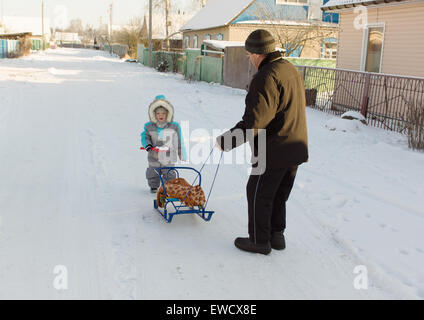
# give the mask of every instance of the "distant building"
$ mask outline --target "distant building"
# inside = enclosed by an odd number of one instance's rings
[[[337,68],[391,74],[395,74],[424,77],[424,72],[423,54],[424,50],[424,38],[423,34],[424,26],[424,2],[420,1],[404,0],[330,0],[321,7],[325,13],[339,13],[340,25],[337,62]],[[354,24],[360,13],[354,13],[354,7],[363,6],[367,8],[367,24],[360,26]]]
[[[54,40],[59,44],[81,44],[81,40],[79,37],[78,33],[62,32],[55,32],[54,36]]]
[[[315,34],[312,40],[310,40],[293,50],[289,49],[290,43],[286,44],[287,48],[280,48],[290,56],[309,58],[336,58],[337,48],[338,14],[323,14],[320,7],[324,0],[211,0],[197,14],[182,27],[184,48],[199,48],[204,40],[244,41],[251,32],[259,28],[268,30],[275,35],[282,32],[288,35],[294,35],[309,30],[314,30]],[[321,33],[327,36],[318,37]]]
[[[32,37],[40,37],[43,35],[42,28],[42,21],[41,17],[27,17],[9,16],[5,16],[2,22],[3,26],[3,33],[32,33]],[[49,19],[45,18],[44,21],[44,34],[48,42],[51,37],[50,27],[50,23]]]

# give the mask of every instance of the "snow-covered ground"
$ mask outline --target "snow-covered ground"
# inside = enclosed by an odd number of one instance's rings
[[[209,223],[194,215],[178,216],[168,225],[152,207],[153,196],[148,192],[145,178],[146,154],[139,150],[141,129],[148,119],[147,107],[156,94],[164,94],[176,108],[176,120],[186,123],[186,141],[192,153],[192,165],[199,168],[196,153],[201,145],[212,147],[214,131],[233,126],[242,116],[245,92],[218,85],[184,81],[180,75],[162,74],[138,64],[125,63],[100,51],[57,49],[39,53],[19,60],[0,59],[0,298],[49,299],[79,298],[84,299],[349,299],[424,299],[424,154],[408,150],[406,138],[398,134],[350,123],[311,109],[307,110],[309,133],[310,161],[300,167],[288,206],[287,250],[274,251],[268,256],[244,253],[233,246],[234,237],[247,235],[247,208],[245,193],[249,165],[233,163],[221,166],[208,207],[216,212]],[[207,192],[217,165],[212,163],[203,170],[204,185]],[[356,289],[354,283],[364,284],[366,274],[368,278],[368,289]]]

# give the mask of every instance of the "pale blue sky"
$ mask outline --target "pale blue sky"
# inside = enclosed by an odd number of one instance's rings
[[[77,18],[81,18],[84,25],[88,23],[98,27],[100,16],[106,24],[108,17],[108,9],[112,0],[45,0],[46,10],[46,15],[53,22],[53,16],[54,8],[59,5],[66,6],[68,14],[67,15],[69,20]],[[114,24],[126,24],[132,17],[143,16],[146,7],[147,9],[148,0],[114,0]],[[3,4],[4,16],[41,16],[41,0],[0,0]],[[184,7],[192,0],[171,0],[171,5]]]

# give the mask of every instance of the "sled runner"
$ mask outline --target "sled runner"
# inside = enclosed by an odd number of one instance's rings
[[[220,163],[222,159],[222,152],[207,199],[205,199],[203,191],[201,187],[202,180],[201,173],[206,163],[213,151],[213,148],[208,157],[199,171],[191,167],[178,167],[174,166],[155,168],[155,170],[159,177],[161,186],[158,191],[157,198],[153,200],[153,206],[169,224],[175,215],[190,214],[196,214],[206,221],[210,221],[215,211],[206,210],[209,198],[213,188],[218,171]],[[186,172],[190,171],[195,173],[195,179],[191,185],[187,183],[184,179],[180,177],[180,172]],[[169,190],[171,186],[175,186],[178,182],[179,191],[184,190],[184,193],[177,197],[171,195]],[[199,203],[194,202],[197,200],[190,199],[194,193],[200,191],[204,200]],[[176,179],[169,180],[170,173],[175,173]],[[161,152],[158,148],[158,150],[152,149],[156,152]],[[194,184],[198,181],[197,185]],[[200,198],[194,198],[198,200]]]
[[[169,181],[168,177],[170,172],[175,172],[177,179],[180,179],[180,171],[185,170],[190,170],[196,173],[196,181],[198,178],[198,186],[201,186],[201,173],[192,167],[164,167],[155,169],[159,176],[161,181],[161,186],[163,191],[153,203],[154,207],[169,224],[175,215],[188,214],[196,214],[206,221],[210,221],[214,211],[210,211],[206,210],[206,204],[204,205],[199,204],[190,207],[184,202],[193,188],[193,185],[189,186],[187,191],[182,199],[172,197],[167,191],[166,185],[168,185],[165,181]],[[163,176],[167,178],[163,180]]]

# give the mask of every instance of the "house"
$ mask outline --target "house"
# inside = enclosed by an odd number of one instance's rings
[[[33,38],[41,38],[43,34],[43,26],[41,17],[31,17],[9,16],[5,16],[2,22],[4,30],[4,33],[31,33]],[[44,35],[47,41],[49,41],[51,36],[49,19],[45,18],[44,21]]]
[[[54,36],[55,41],[61,45],[66,44],[80,44],[82,43],[78,33],[64,32],[56,32],[55,31]]]
[[[423,54],[424,50],[424,38],[423,34],[424,26],[424,1],[402,0],[330,0],[321,7],[325,13],[338,13],[340,26],[338,43],[337,68],[380,73],[424,77],[424,72]]]
[[[324,13],[319,9],[324,0],[211,0],[201,10],[180,29],[183,33],[183,40],[184,48],[200,48],[204,40],[244,41],[251,32],[259,28],[268,30],[278,39],[284,39],[277,45],[291,57],[324,58],[324,57],[335,58],[337,45],[338,13]]]

